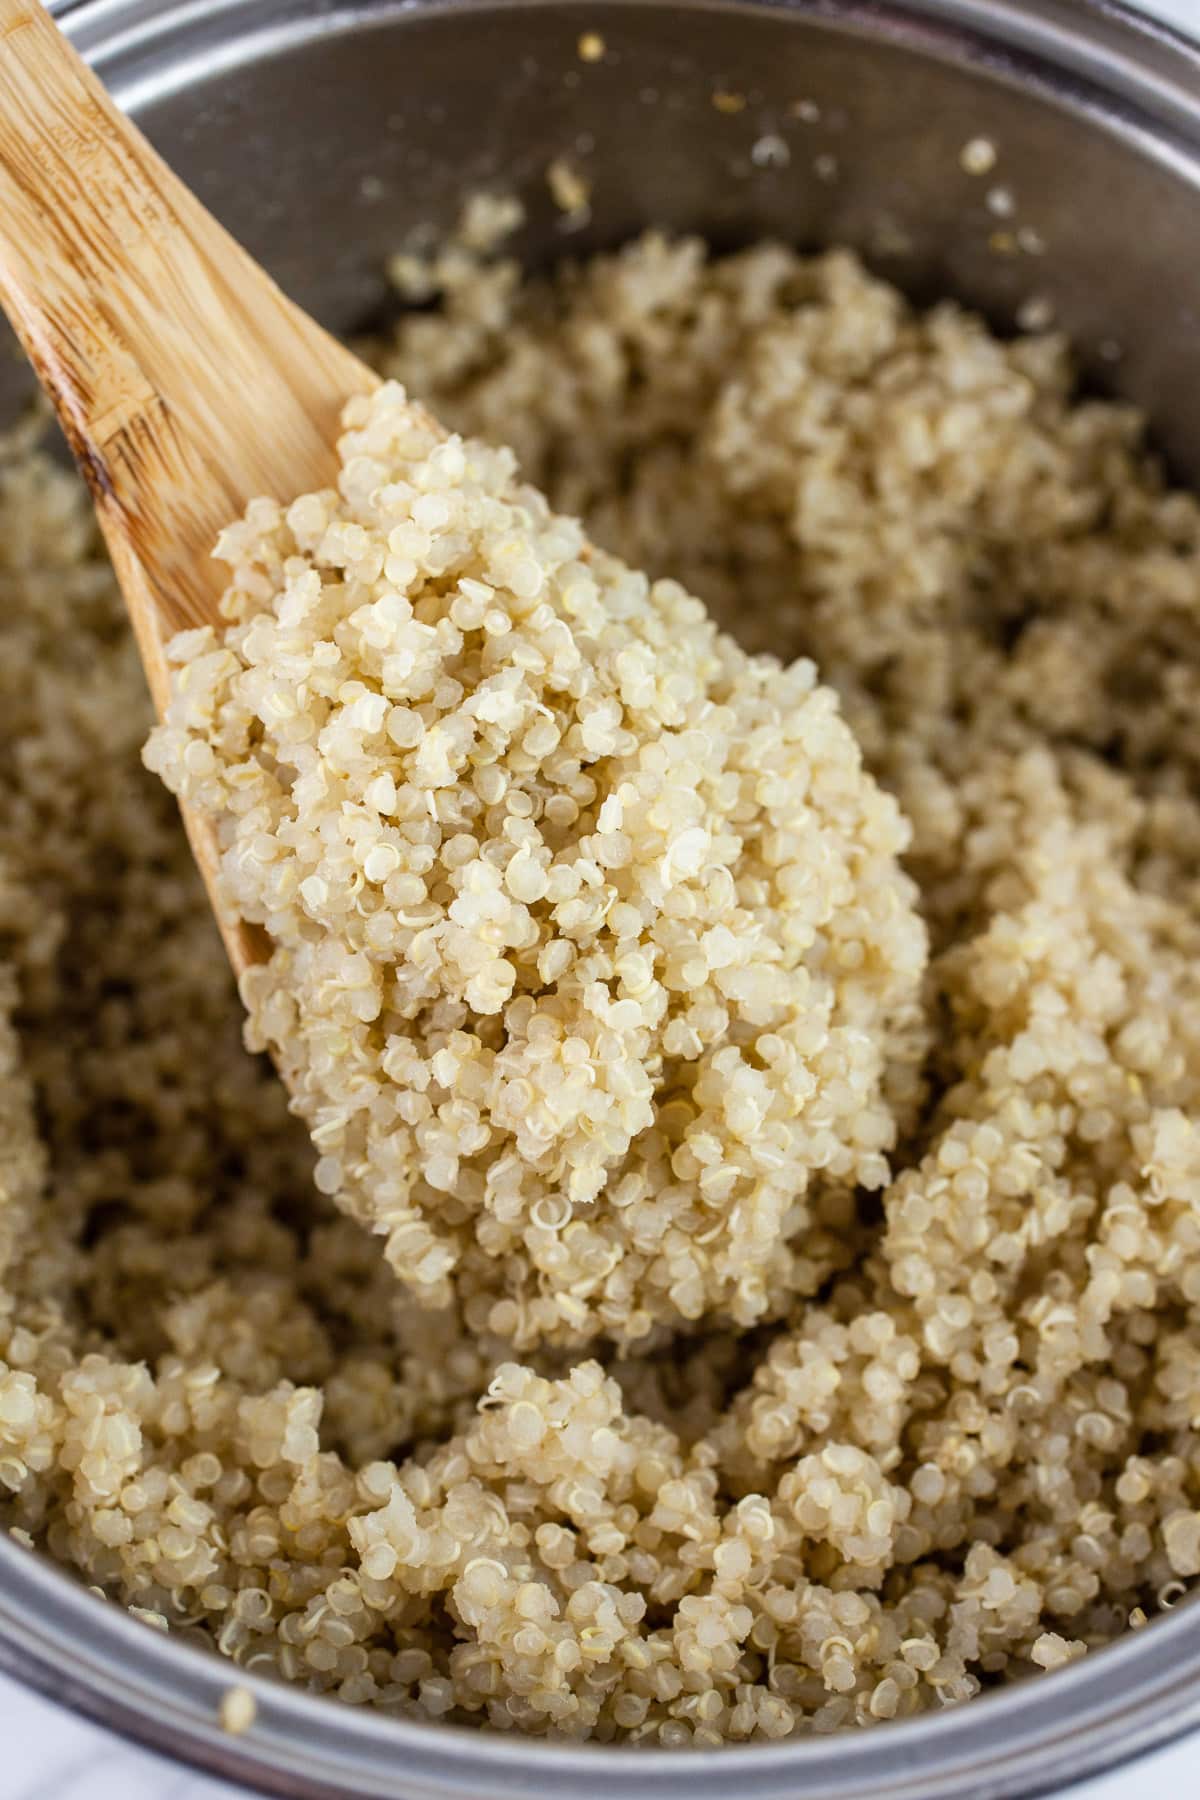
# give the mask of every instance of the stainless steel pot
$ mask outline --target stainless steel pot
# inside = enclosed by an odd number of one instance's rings
[[[381,262],[411,230],[445,228],[467,191],[517,188],[530,209],[519,251],[532,259],[618,240],[648,223],[700,229],[724,243],[774,233],[802,243],[852,242],[915,294],[956,293],[1004,324],[1030,294],[1048,301],[1079,343],[1088,374],[1146,405],[1179,473],[1200,481],[1200,49],[1118,7],[1072,0],[90,0],[60,9],[76,42],[185,178],[302,302],[338,329],[360,326],[382,302]],[[1056,1675],[943,1714],[830,1739],[696,1753],[563,1747],[377,1718],[251,1678],[258,1720],[241,1740],[220,1732],[217,1708],[235,1673],[215,1657],[163,1639],[8,1540],[0,1541],[0,1665],[59,1700],[168,1753],[282,1795],[421,1800],[581,1800],[616,1787],[639,1800],[774,1800],[813,1794],[829,1800],[996,1800],[1050,1790],[1200,1725],[1200,1607],[1185,1603],[1174,1615]],[[594,186],[590,228],[566,239],[544,183],[547,163],[567,151]],[[959,161],[964,144],[980,137],[1000,150],[993,176],[972,176]],[[612,55],[601,65],[582,65],[575,50],[582,30],[601,32]],[[21,378],[14,365],[0,376],[0,408],[12,402]],[[988,194],[999,185],[1018,203],[1014,223]],[[745,96],[739,111],[713,108],[715,91]]]

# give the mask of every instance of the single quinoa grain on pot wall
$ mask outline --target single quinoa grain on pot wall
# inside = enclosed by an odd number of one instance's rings
[[[751,648],[813,659],[841,714],[811,674],[743,663],[689,611],[670,651],[756,711],[794,707],[847,787],[805,799],[834,880],[863,882],[853,845],[887,825],[872,880],[923,921],[932,954],[911,1016],[869,985],[862,1001],[893,1033],[868,1111],[896,1133],[848,1178],[815,1166],[794,1218],[776,1219],[775,1299],[751,1332],[734,1320],[736,1280],[706,1317],[686,1320],[652,1260],[639,1273],[660,1312],[649,1337],[601,1328],[584,1350],[519,1307],[517,1294],[544,1296],[528,1262],[511,1294],[493,1270],[462,1286],[490,1216],[469,1182],[429,1210],[458,1261],[443,1310],[415,1301],[370,1236],[313,1187],[314,1153],[269,1066],[240,1048],[241,1012],[177,819],[136,753],[149,721],[134,652],[80,486],[16,441],[0,461],[0,1490],[4,1523],[150,1622],[215,1645],[236,1663],[389,1712],[538,1734],[675,1745],[765,1740],[912,1715],[1065,1664],[1170,1606],[1200,1574],[1200,511],[1164,487],[1127,409],[1073,399],[1066,351],[1054,337],[1001,343],[952,307],[920,315],[842,254],[808,260],[769,245],[732,259],[652,238],[536,282],[460,249],[396,272],[442,304],[404,319],[376,359],[466,436],[516,441],[523,475],[650,580],[621,624],[633,642],[684,604],[675,577]],[[351,570],[300,546],[287,519],[257,515],[238,566],[265,574],[209,680],[246,733],[247,812],[261,808],[263,845],[231,871],[292,921],[306,904],[270,885],[291,754],[271,770],[262,744],[284,742],[277,566],[252,562],[294,544],[301,596],[316,576],[334,658],[378,654],[334,593]],[[362,785],[327,852],[343,873],[400,827]],[[418,746],[351,733],[341,715],[328,744],[303,747],[316,804],[325,757],[412,759]],[[828,921],[794,964],[835,997],[852,993]],[[724,763],[697,765],[706,798],[754,773],[730,733]],[[720,1252],[758,1246],[730,1205],[705,1201]],[[606,802],[607,749],[585,768],[596,787],[551,852]],[[585,1010],[565,968],[525,998]],[[740,1041],[745,1002],[726,1006],[732,1047],[758,1077],[776,1069]],[[502,812],[505,873],[535,816]],[[547,904],[486,880],[552,938]],[[307,667],[318,639],[300,600],[289,631]],[[734,816],[744,862],[764,859],[767,833]],[[624,578],[602,557],[584,562],[599,597]],[[600,1192],[571,1216],[620,1231]],[[504,946],[517,991],[539,944]],[[439,659],[439,720],[465,705]],[[529,505],[497,462],[495,505]],[[256,681],[270,719],[247,726],[246,685]],[[541,701],[577,729],[582,695]],[[346,1010],[345,1041],[369,1043],[373,1023]],[[192,774],[227,783],[220,743]],[[515,600],[494,646],[531,628]],[[313,920],[338,954],[386,967]],[[521,1195],[497,1228],[522,1241]],[[704,882],[688,874],[677,891],[708,905]],[[599,1322],[607,1275],[583,1299]],[[538,1340],[513,1357],[522,1315]],[[449,602],[426,568],[429,610]]]

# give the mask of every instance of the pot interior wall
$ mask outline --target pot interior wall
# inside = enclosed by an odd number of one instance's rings
[[[952,293],[1009,326],[1030,296],[1046,300],[1078,344],[1088,377],[1145,405],[1178,472],[1200,478],[1200,295],[1194,246],[1200,241],[1200,176],[1161,156],[1131,154],[1140,122],[1100,117],[1095,94],[1018,87],[1020,67],[948,25],[899,19],[891,40],[855,31],[853,14],[716,4],[409,4],[383,0],[342,11],[272,0],[220,0],[207,6],[127,7],[142,22],[101,42],[99,69],[172,164],[303,305],[341,332],[363,326],[385,304],[384,261],[398,246],[445,233],[466,195],[481,189],[520,194],[529,218],[515,249],[533,263],[614,244],[648,225],[702,232],[724,246],[773,235],[806,247],[848,243],[919,299]],[[591,189],[590,219],[574,229],[549,197],[546,168],[564,156]],[[996,167],[983,175],[963,168],[962,148],[980,137],[996,145]],[[605,39],[604,60],[587,63],[577,52],[583,30]],[[112,1],[82,10],[85,49],[89,17],[122,12]]]

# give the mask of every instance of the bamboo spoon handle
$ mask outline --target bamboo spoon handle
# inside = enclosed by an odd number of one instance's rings
[[[291,304],[175,177],[76,55],[37,0],[0,0],[0,297],[57,409],[111,539],[115,532],[141,560],[163,625],[171,629],[212,619],[220,582],[209,561],[215,533],[257,493],[279,491],[280,475],[298,492],[316,469],[330,472],[339,404],[374,379],[358,361]]]
[[[0,0],[0,300],[48,392],[89,485],[126,599],[157,706],[166,698],[163,638],[186,626],[215,622],[222,579],[211,555],[217,533],[259,493],[285,497],[325,485],[334,473],[338,410],[350,394],[374,385],[372,373],[288,300],[164,164],[68,44],[37,0]],[[221,924],[237,969],[262,952],[252,935],[227,918]],[[210,830],[188,820],[201,872],[214,892],[216,851]]]

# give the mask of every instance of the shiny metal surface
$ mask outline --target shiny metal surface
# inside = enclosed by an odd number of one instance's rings
[[[530,216],[517,248],[534,260],[614,242],[648,223],[699,229],[728,244],[773,232],[803,244],[848,241],[918,297],[951,291],[1008,324],[1023,298],[1043,295],[1078,342],[1086,374],[1147,406],[1178,473],[1200,479],[1200,49],[1114,5],[1054,0],[91,0],[59,8],[77,42],[183,176],[302,302],[337,329],[357,328],[383,304],[382,258],[410,233],[444,229],[465,193],[483,186],[521,192]],[[1169,1618],[1053,1676],[940,1715],[832,1739],[684,1754],[549,1745],[377,1718],[238,1674],[258,1698],[258,1721],[244,1739],[223,1736],[216,1709],[235,1672],[213,1656],[163,1639],[7,1540],[0,1541],[0,1665],[57,1698],[156,1747],[276,1794],[347,1800],[581,1800],[615,1788],[632,1800],[800,1800],[1005,1800],[1058,1788],[1200,1724],[1200,1604],[1184,1604]],[[590,228],[565,238],[544,182],[546,163],[567,151],[594,187]],[[1015,247],[986,199],[995,184],[1011,190],[1034,237]],[[959,164],[963,144],[983,135],[1001,150],[994,177],[970,177]],[[601,31],[616,58],[585,71],[574,52],[581,29]],[[756,167],[751,149],[765,131],[784,137],[788,165]],[[14,364],[0,373],[0,410],[16,400],[24,377]],[[711,103],[715,88],[746,94],[743,111],[720,115]],[[820,108],[811,124],[791,110],[803,100]]]

